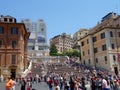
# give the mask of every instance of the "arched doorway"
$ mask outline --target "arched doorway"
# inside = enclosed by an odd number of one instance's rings
[[[114,72],[117,76],[118,74],[118,67],[114,67]]]
[[[11,69],[11,78],[16,78],[16,69]]]

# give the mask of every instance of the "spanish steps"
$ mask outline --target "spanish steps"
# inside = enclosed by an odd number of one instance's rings
[[[35,76],[37,74],[42,76],[44,74],[54,73],[58,74],[62,75],[60,74],[66,73],[73,74],[73,73],[77,75],[80,74],[81,74],[81,69],[80,68],[75,66],[76,65],[70,64],[63,64],[59,63],[49,64],[44,65],[44,64],[33,63],[31,73],[32,71],[32,76]]]

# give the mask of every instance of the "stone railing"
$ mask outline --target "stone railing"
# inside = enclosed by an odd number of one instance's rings
[[[27,69],[26,70],[22,72],[21,76],[24,77],[26,77],[30,72],[32,68],[32,60],[31,60],[29,65]]]

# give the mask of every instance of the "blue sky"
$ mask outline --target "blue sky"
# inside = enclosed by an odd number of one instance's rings
[[[49,43],[49,39],[64,32],[68,34],[73,34],[81,28],[86,28],[88,29],[94,27],[97,23],[97,22],[101,20],[101,18],[110,12],[114,12],[118,14],[120,14],[120,1],[118,0],[1,0],[0,3],[0,14],[3,15],[10,15],[16,18],[19,23],[22,20],[20,19],[25,19],[27,18],[34,22],[35,22],[39,19],[43,19],[46,23],[47,29],[47,33],[48,41]]]

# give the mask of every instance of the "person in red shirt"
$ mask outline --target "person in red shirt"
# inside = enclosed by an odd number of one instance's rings
[[[50,76],[49,82],[48,80],[49,90],[52,90],[53,86],[53,80]]]

